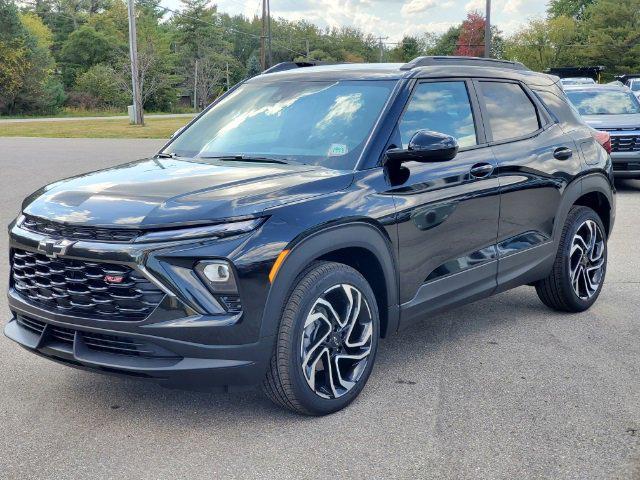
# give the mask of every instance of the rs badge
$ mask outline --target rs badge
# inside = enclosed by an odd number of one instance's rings
[[[103,278],[106,283],[115,284],[119,284],[123,282],[124,281],[124,277],[120,275],[107,275]]]

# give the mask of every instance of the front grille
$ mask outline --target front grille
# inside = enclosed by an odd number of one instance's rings
[[[35,334],[39,335],[43,332],[46,325],[45,323],[28,317],[18,316],[17,321],[21,326]]]
[[[129,321],[143,319],[157,307],[164,295],[160,289],[146,278],[127,266],[106,263],[90,262],[61,258],[52,259],[42,254],[17,249],[13,251],[11,264],[13,285],[16,291],[32,303],[50,310],[82,317]]]
[[[147,343],[120,336],[102,334],[76,330],[71,328],[61,327],[50,324],[42,344],[51,346],[61,343],[72,347],[77,335],[85,346],[90,350],[104,353],[149,358],[171,357],[165,352],[161,352],[153,346]],[[44,331],[47,324],[44,322],[18,314],[17,321],[20,326],[36,334],[41,335]]]
[[[640,161],[636,162],[615,162],[613,163],[613,167],[614,171],[640,171]]]
[[[611,143],[613,152],[640,152],[640,135],[630,135],[626,136],[618,135],[611,135]]]
[[[242,304],[239,296],[235,295],[229,295],[227,296],[221,296],[220,299],[223,303],[226,310],[230,313],[234,314],[242,312]]]
[[[38,218],[26,215],[21,227],[27,230],[55,237],[59,237],[74,240],[96,241],[107,242],[130,242],[136,239],[142,233],[138,230],[124,229],[111,229],[92,227],[87,227],[68,225]]]

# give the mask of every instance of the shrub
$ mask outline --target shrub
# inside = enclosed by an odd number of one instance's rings
[[[128,97],[126,93],[121,89],[114,71],[109,65],[99,64],[90,68],[78,77],[74,90],[74,92],[86,95],[78,98],[88,99],[88,97],[93,97],[97,103],[97,107],[122,107],[127,105]]]

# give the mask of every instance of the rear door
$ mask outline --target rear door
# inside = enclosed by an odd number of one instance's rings
[[[500,217],[497,246],[499,259],[498,282],[500,290],[537,279],[556,255],[552,237],[556,218],[564,190],[580,169],[580,156],[572,139],[549,114],[536,96],[524,85],[516,81],[502,80],[477,80],[475,84],[482,109],[487,136],[497,161],[501,193]]]
[[[485,139],[472,81],[457,79],[439,79],[418,82],[396,129],[394,144],[406,148],[413,134],[418,130],[425,129],[452,135],[458,139],[460,151],[453,160],[436,163],[407,162],[401,167],[405,177],[392,189],[398,213],[398,229],[400,292],[403,321],[418,317],[428,311],[490,294],[496,287],[497,264],[495,247],[499,214],[499,184],[495,172],[497,164]]]

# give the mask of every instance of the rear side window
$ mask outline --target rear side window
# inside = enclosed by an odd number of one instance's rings
[[[484,100],[494,141],[501,141],[525,136],[537,131],[540,127],[539,119],[536,108],[520,85],[513,83],[491,82],[480,82],[481,95]]]
[[[403,147],[407,147],[412,136],[419,130],[430,130],[450,135],[456,138],[460,147],[469,147],[477,144],[476,131],[470,101],[465,82],[461,81],[453,81],[449,82],[430,82],[418,84],[403,116],[399,124],[399,128]]]

